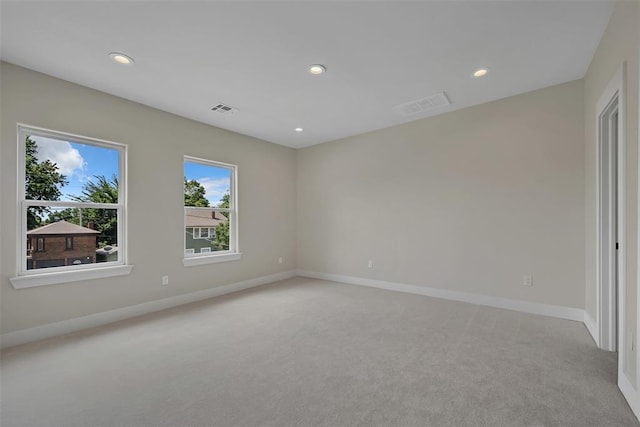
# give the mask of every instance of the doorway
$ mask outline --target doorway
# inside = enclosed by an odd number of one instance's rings
[[[622,70],[620,70],[608,86],[597,105],[597,167],[597,204],[597,224],[598,228],[597,245],[597,305],[598,343],[600,348],[611,351],[618,351],[623,339],[620,333],[623,306],[625,271],[625,213],[624,209],[625,187],[625,147],[622,135],[622,110],[624,105],[622,97]]]

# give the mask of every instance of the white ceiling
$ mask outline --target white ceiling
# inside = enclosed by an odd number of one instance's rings
[[[506,97],[583,77],[610,16],[613,3],[593,1],[530,1],[316,2],[253,2],[121,1],[117,2],[1,1],[0,59],[205,123],[291,147],[308,146]],[[391,107],[445,91],[453,105],[408,117],[402,116]],[[125,52],[137,61],[134,67],[114,64],[107,56],[111,51]],[[220,102],[238,109],[239,113],[227,117],[209,110]],[[328,72],[317,78],[306,72],[309,64],[324,63]],[[470,76],[477,67],[490,67],[490,74],[477,80]],[[303,127],[305,132],[294,132],[295,127]]]

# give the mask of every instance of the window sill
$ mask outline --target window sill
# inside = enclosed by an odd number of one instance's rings
[[[183,258],[183,265],[186,267],[225,262],[232,261],[236,261],[241,259],[242,253],[236,252],[237,253],[232,253],[212,255],[201,256],[187,257]]]
[[[104,267],[81,270],[67,271],[46,273],[30,274],[10,278],[10,282],[14,288],[18,289],[58,284],[79,281],[127,275],[131,273],[134,265],[119,265],[117,266]]]

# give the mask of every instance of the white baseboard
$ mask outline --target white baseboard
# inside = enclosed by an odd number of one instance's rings
[[[629,405],[636,416],[640,421],[640,391],[632,386],[626,375],[622,374],[618,376],[618,386]]]
[[[599,347],[598,330],[598,328],[596,322],[590,314],[585,310],[584,313],[584,319],[583,321],[588,331],[592,337],[597,347]]]
[[[583,309],[537,303],[498,297],[489,296],[449,290],[383,281],[351,276],[346,276],[302,270],[297,270],[297,276],[306,277],[377,288],[432,297],[494,307],[575,321],[584,322],[585,314]]]
[[[35,327],[7,333],[0,336],[0,348],[5,348],[81,330],[110,323],[169,308],[218,296],[235,292],[294,277],[296,273],[294,270],[260,277],[204,290],[121,308]]]

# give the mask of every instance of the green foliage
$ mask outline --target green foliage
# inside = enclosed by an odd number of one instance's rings
[[[68,182],[65,176],[59,173],[58,165],[48,160],[39,162],[37,157],[38,151],[37,143],[28,135],[25,140],[26,151],[25,160],[25,194],[27,199],[36,200],[59,200],[61,193],[60,188],[67,184]],[[42,223],[41,217],[46,213],[51,212],[45,207],[32,207],[27,210],[27,228],[30,230],[39,227]]]
[[[80,225],[80,220],[78,212],[79,209],[75,208],[67,208],[60,211],[50,214],[45,220],[43,225],[48,224],[62,220],[73,224]]]
[[[229,209],[230,207],[230,194],[228,190],[223,197],[221,201],[217,206],[219,208],[224,208]]]
[[[223,250],[229,250],[229,223],[230,222],[226,221],[221,223],[215,227],[215,236],[212,242],[212,246],[214,250],[218,251]]]
[[[203,186],[196,180],[188,180],[184,176],[184,206],[203,207],[209,207],[209,201],[205,197],[206,192]]]
[[[100,232],[99,239],[100,243],[99,246],[113,245],[117,244],[117,209],[89,208],[69,208],[57,213],[54,220],[58,220],[63,219],[69,222],[94,229]],[[71,197],[72,200],[82,202],[105,203],[118,203],[118,178],[114,175],[109,179],[103,176],[94,176],[94,180],[87,182],[83,187],[81,195]]]
[[[72,197],[73,200],[85,202],[104,203],[111,203],[115,204],[118,203],[118,180],[116,175],[112,175],[110,180],[103,176],[94,176],[95,181],[91,180],[84,185],[81,196]]]
[[[229,250],[229,220],[221,223],[215,227],[215,235],[214,239],[212,243],[214,250]],[[217,206],[219,208],[230,209],[230,194],[228,190],[223,197],[221,201]],[[225,217],[229,218],[230,214],[226,211],[221,212]]]

